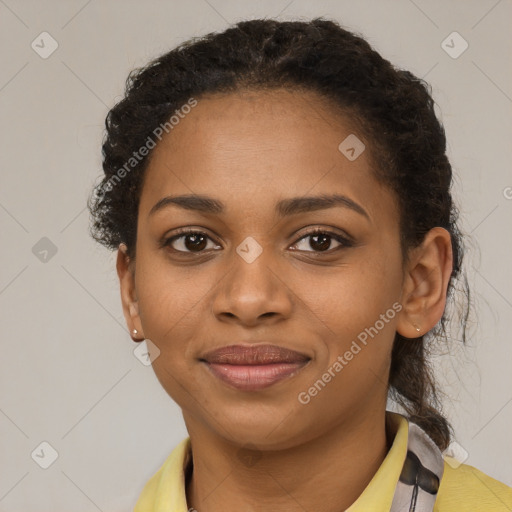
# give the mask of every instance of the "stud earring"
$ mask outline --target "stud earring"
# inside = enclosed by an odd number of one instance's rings
[[[420,333],[421,329],[417,324],[413,324],[413,325],[418,333],[419,331]]]
[[[139,332],[135,329],[132,330],[133,335],[137,335],[138,333]]]

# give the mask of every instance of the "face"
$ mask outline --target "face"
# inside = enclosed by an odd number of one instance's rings
[[[141,192],[135,260],[124,288],[134,302],[129,309],[143,335],[158,347],[160,354],[153,362],[154,371],[166,391],[181,406],[188,428],[203,428],[235,443],[250,443],[264,449],[293,447],[341,425],[354,427],[385,407],[391,348],[395,334],[403,280],[399,236],[399,219],[395,196],[372,177],[370,158],[371,144],[352,126],[349,118],[340,117],[313,93],[295,93],[284,91],[241,93],[204,97],[154,149]],[[201,359],[208,351],[234,344],[272,344],[301,353],[308,362],[267,387],[252,390],[235,386],[217,377]],[[365,142],[366,149],[353,161],[337,148],[352,133]],[[166,198],[185,195],[207,197],[212,200],[179,205]],[[326,205],[313,199],[335,195],[346,198]]]

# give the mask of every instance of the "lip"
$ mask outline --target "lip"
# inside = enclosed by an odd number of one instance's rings
[[[295,351],[274,345],[264,344],[266,345],[234,345],[223,347],[207,353],[200,359],[207,367],[212,374],[232,387],[246,391],[254,391],[266,388],[299,372],[311,359],[306,355]]]

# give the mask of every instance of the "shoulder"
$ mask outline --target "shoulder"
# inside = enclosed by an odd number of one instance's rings
[[[133,512],[147,512],[159,510],[187,511],[185,488],[184,470],[191,459],[191,450],[190,436],[180,442],[172,451],[158,470],[146,483],[139,497]]]
[[[480,471],[472,466],[464,464],[449,464],[452,459],[446,458],[444,465],[444,472],[441,482],[434,512],[449,512],[453,511],[462,512],[494,512],[503,512],[512,510],[512,488]]]

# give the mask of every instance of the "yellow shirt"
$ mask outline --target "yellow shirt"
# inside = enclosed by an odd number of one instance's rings
[[[490,477],[473,467],[465,464],[457,465],[445,459],[444,470],[433,512],[512,512],[512,488]],[[188,512],[185,489],[185,470],[190,458],[190,437],[186,437],[172,452],[158,471],[146,484],[133,512]],[[399,425],[392,446],[379,469],[363,492],[346,512],[380,512],[389,511],[406,455],[408,436],[408,420],[399,415]]]

